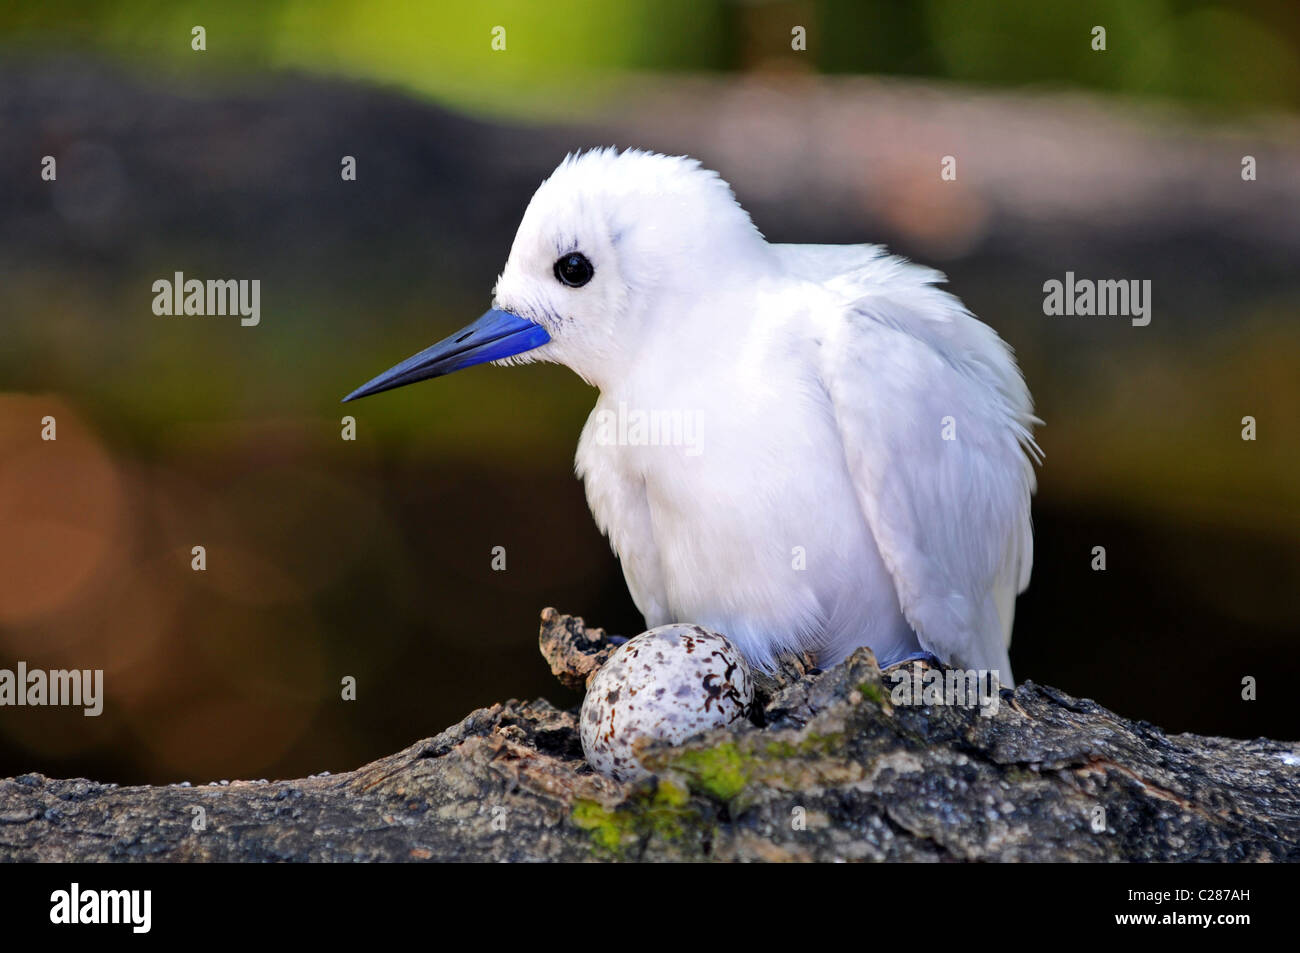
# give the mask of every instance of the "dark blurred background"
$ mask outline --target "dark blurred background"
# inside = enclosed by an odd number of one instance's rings
[[[537,613],[548,604],[627,635],[642,628],[616,562],[590,519],[571,459],[594,393],[562,367],[484,368],[342,408],[337,401],[355,386],[481,313],[531,191],[568,150],[607,143],[694,154],[724,174],[771,241],[880,243],[948,272],[954,292],[1015,347],[1044,420],[1033,583],[1019,602],[1012,658],[1018,678],[1049,683],[1174,731],[1296,739],[1300,718],[1285,689],[1300,658],[1300,274],[1300,12],[1293,2],[923,2],[505,1],[490,5],[351,0],[205,4],[113,0],[0,6],[0,667],[105,669],[106,710],[0,708],[0,776],[30,771],[127,783],[293,776],[347,769],[445,728],[479,705],[536,694],[572,706],[536,651]],[[1065,275],[1152,280],[1153,321],[1044,316],[1042,283]],[[151,284],[173,275],[261,280],[261,325],[217,317],[155,317]],[[208,571],[190,571],[191,546],[207,546]],[[943,155],[957,157],[957,182],[939,180]],[[343,413],[357,416],[357,440],[339,439]],[[58,441],[40,440],[42,416],[57,417]],[[340,179],[342,156],[357,157],[357,181]],[[358,679],[357,701],[340,700],[342,677]],[[1241,700],[1242,677],[1258,679],[1258,701]],[[40,179],[44,155],[57,157],[57,181]],[[1240,439],[1244,415],[1257,418],[1258,440]],[[1090,570],[1096,545],[1107,547],[1107,572]],[[806,27],[807,51],[791,50],[792,27]],[[507,547],[507,572],[490,569],[496,545]],[[1258,180],[1241,180],[1244,155],[1256,157]],[[207,51],[191,50],[192,26],[205,27]],[[1105,52],[1091,49],[1094,25],[1107,28]],[[490,49],[496,25],[506,27],[506,50]]]

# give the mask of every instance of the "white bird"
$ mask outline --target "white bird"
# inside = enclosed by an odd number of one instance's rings
[[[826,667],[869,645],[883,665],[926,652],[955,667],[997,671],[1004,686],[1013,683],[1008,655],[1016,595],[1028,584],[1032,562],[1030,498],[1035,488],[1032,400],[1009,347],[939,284],[944,275],[887,254],[879,246],[767,243],[722,178],[687,157],[605,149],[569,156],[536,191],[522,220],[488,312],[473,324],[370,381],[347,400],[483,363],[558,362],[600,390],[579,442],[576,463],[593,515],[619,557],[631,595],[649,626],[693,622],[728,635],[753,664],[769,668],[779,652],[809,651]],[[647,421],[691,423],[693,440],[651,440]]]

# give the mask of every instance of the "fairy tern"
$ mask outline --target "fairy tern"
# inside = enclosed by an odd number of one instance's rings
[[[869,245],[769,244],[720,177],[689,158],[610,148],[569,155],[532,196],[494,290],[492,308],[472,324],[381,374],[345,398],[350,400],[483,363],[556,362],[567,366],[600,392],[580,439],[575,462],[593,515],[619,558],[632,596],[648,626],[692,622],[728,635],[752,663],[768,668],[780,653],[808,651],[825,667],[868,645],[884,665],[924,653],[956,667],[997,671],[1004,686],[1013,683],[1008,655],[1016,596],[1028,585],[1033,555],[1030,507],[1038,455],[1030,393],[1007,344],[939,285],[945,276]],[[674,439],[670,421],[694,423],[692,441]]]

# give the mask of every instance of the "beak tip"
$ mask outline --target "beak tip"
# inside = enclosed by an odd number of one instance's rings
[[[466,328],[396,365],[343,398],[344,403],[416,382],[442,376],[472,365],[491,362],[539,347],[551,340],[549,334],[539,325],[506,311],[491,309]],[[475,340],[465,343],[472,335]]]

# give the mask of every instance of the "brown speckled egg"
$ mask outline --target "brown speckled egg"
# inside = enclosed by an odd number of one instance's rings
[[[595,770],[619,780],[632,780],[649,774],[636,757],[634,745],[640,739],[660,740],[675,744],[701,732],[746,718],[753,702],[754,684],[750,668],[735,646],[724,636],[692,624],[671,624],[655,628],[636,636],[615,650],[590,682],[581,711],[581,741],[585,756]]]

